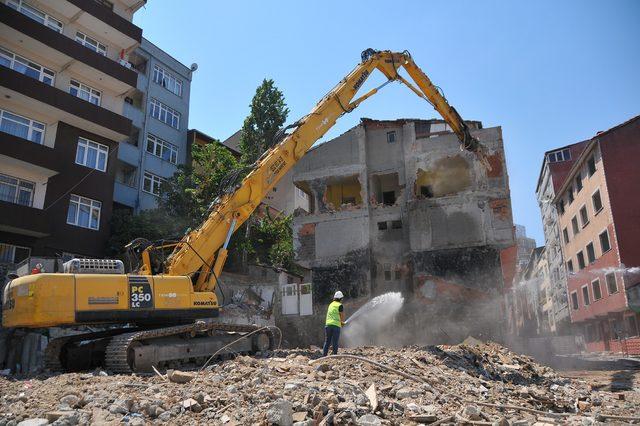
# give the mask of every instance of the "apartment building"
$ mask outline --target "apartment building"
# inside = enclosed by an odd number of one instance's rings
[[[127,57],[141,42],[142,30],[131,22],[133,14],[145,2],[137,0],[88,1],[78,0],[1,0],[0,8],[0,261],[7,269],[31,255],[44,256],[100,255],[109,232],[118,144],[131,135],[131,120],[123,115],[126,94],[136,87],[137,75],[128,65]]]
[[[640,354],[639,328],[640,324],[640,242],[640,171],[637,161],[640,156],[640,115],[607,131],[598,133],[594,138],[584,142],[584,148],[569,170],[553,201],[559,210],[558,227],[561,233],[563,254],[568,275],[567,283],[571,320],[584,335],[588,350],[596,351],[612,351]]]
[[[187,139],[190,91],[192,75],[197,66],[187,67],[143,37],[140,46],[129,55],[128,61],[138,75],[136,90],[126,94],[123,113],[126,117],[132,120],[132,130],[130,136],[119,147],[115,170],[115,184],[113,195],[115,208],[125,208],[136,212],[157,207],[157,202],[162,182],[174,174],[178,166],[187,162],[190,156]]]
[[[544,253],[549,271],[548,281],[548,288],[546,292],[548,307],[550,332],[559,335],[572,334],[567,291],[567,279],[560,232],[558,225],[559,216],[556,205],[553,201],[559,189],[574,163],[584,149],[586,142],[580,142],[545,152],[543,161],[536,188],[536,197],[541,213],[545,244],[545,249]]]
[[[500,127],[482,128],[481,122],[467,121],[473,133],[487,148],[492,170],[487,170],[471,152],[461,151],[457,139],[443,120],[380,120],[362,119],[360,124],[338,137],[312,148],[293,168],[293,183],[310,196],[310,212],[294,214],[294,246],[299,264],[312,270],[314,303],[327,302],[335,290],[340,289],[351,300],[394,291],[404,292],[407,298],[403,311],[408,329],[427,341],[447,341],[477,333],[498,336],[503,317],[498,300],[503,295],[500,250],[514,244],[514,238],[509,189]]]

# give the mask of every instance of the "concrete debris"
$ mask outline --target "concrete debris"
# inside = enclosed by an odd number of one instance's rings
[[[0,426],[27,424],[83,425],[88,424],[179,424],[183,426],[200,424],[309,426],[314,425],[347,425],[484,424],[497,426],[543,424],[594,424],[639,422],[640,391],[613,392],[596,386],[586,373],[575,379],[565,377],[525,356],[518,355],[498,345],[481,343],[472,345],[391,348],[365,347],[346,350],[340,353],[369,360],[375,364],[354,358],[329,358],[313,363],[319,355],[314,351],[301,349],[279,351],[254,358],[243,356],[223,361],[200,373],[196,384],[169,382],[157,375],[91,375],[90,380],[82,373],[74,373],[25,377],[0,377]],[[180,372],[194,377],[196,372]]]
[[[178,383],[187,383],[195,378],[195,374],[190,372],[186,372],[175,370],[167,370],[167,377],[171,382]]]

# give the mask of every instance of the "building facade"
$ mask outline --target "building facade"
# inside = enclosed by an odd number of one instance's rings
[[[132,120],[132,130],[130,135],[119,148],[115,173],[114,202],[117,208],[127,208],[135,212],[156,207],[161,183],[175,173],[178,165],[186,163],[189,159],[189,154],[187,139],[190,91],[190,87],[193,71],[143,37],[141,44],[129,57],[129,61],[138,75],[137,88],[126,95],[124,107],[124,115]]]
[[[640,156],[640,115],[605,132],[601,132],[592,139],[584,142],[584,149],[574,161],[554,199],[559,213],[558,223],[562,240],[562,249],[568,274],[567,291],[569,298],[571,320],[584,335],[587,349],[594,351],[610,351],[640,354],[639,320],[640,300],[640,248],[640,169],[637,165],[637,160]]]
[[[483,334],[497,332],[501,309],[495,309],[502,291],[500,249],[514,244],[509,188],[500,127],[483,129],[480,122],[468,122],[472,132],[488,148],[491,170],[486,170],[471,152],[461,151],[456,137],[442,120],[403,120],[383,121],[363,119],[360,124],[338,137],[311,149],[293,169],[294,184],[309,195],[310,211],[294,213],[294,245],[300,264],[311,269],[315,302],[326,303],[337,288],[349,298],[367,297],[391,291],[400,291],[410,296],[403,309],[409,325],[413,320],[422,340],[454,340],[463,334],[484,329]]]
[[[536,196],[541,213],[545,242],[545,255],[549,270],[549,286],[547,294],[551,315],[549,321],[552,332],[559,335],[572,333],[567,292],[567,277],[562,247],[561,233],[558,224],[559,216],[556,206],[553,201],[558,190],[564,181],[575,160],[580,154],[584,148],[586,142],[581,142],[546,152],[544,158],[536,189]]]
[[[10,269],[28,256],[100,256],[109,235],[118,144],[131,135],[131,120],[123,115],[125,95],[137,86],[137,74],[127,64],[128,55],[141,43],[142,30],[131,22],[133,13],[145,3],[137,0],[90,1],[72,0],[49,1],[39,0],[2,0],[0,4],[0,179],[0,263]]]

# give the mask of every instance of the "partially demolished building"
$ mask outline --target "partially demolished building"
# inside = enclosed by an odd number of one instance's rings
[[[489,171],[472,153],[461,150],[457,139],[443,120],[404,119],[389,121],[362,119],[361,123],[340,136],[312,149],[294,168],[294,183],[310,197],[310,212],[298,211],[294,218],[294,243],[299,263],[311,269],[315,304],[328,302],[335,289],[340,289],[351,299],[365,298],[390,291],[400,291],[409,296],[405,305],[403,323],[408,332],[424,334],[420,341],[452,341],[468,333],[483,334],[498,332],[502,310],[499,298],[502,288],[500,250],[514,243],[509,186],[500,127],[483,129],[480,122],[468,122],[473,134],[488,148]]]

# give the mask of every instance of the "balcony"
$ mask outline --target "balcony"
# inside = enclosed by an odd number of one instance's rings
[[[2,146],[2,153],[7,156],[28,163],[57,172],[61,172],[60,167],[61,163],[57,157],[56,152],[51,148],[4,132],[0,132],[0,146]]]
[[[48,236],[50,232],[49,227],[49,222],[47,214],[44,210],[3,201],[0,201],[0,217],[2,217],[2,221],[0,224],[0,231],[14,233],[39,238]]]
[[[129,143],[124,142],[119,144],[118,149],[118,159],[130,165],[134,166],[138,166],[140,158],[140,150],[138,146],[133,145]]]
[[[58,16],[63,16],[69,20],[74,20],[86,28],[91,28],[93,32],[103,35],[104,38],[117,46],[125,49],[129,49],[142,41],[142,29],[98,2],[83,0],[69,0],[65,1],[55,0],[40,0],[40,2],[49,8],[56,11]]]
[[[138,199],[138,192],[137,188],[129,186],[123,183],[115,181],[114,190],[113,201],[127,206],[135,209],[137,207]]]
[[[77,43],[68,37],[53,30],[37,22],[0,2],[0,33],[3,38],[19,42],[28,50],[38,52],[40,56],[47,57],[60,68],[68,68],[82,75],[95,75],[95,79],[99,80],[107,87],[117,92],[122,93],[136,86],[137,80],[137,73],[133,70],[127,68],[112,60]]]
[[[89,131],[114,141],[120,141],[130,136],[131,130],[131,122],[128,118],[83,100],[61,90],[43,83],[13,70],[0,66],[0,93],[4,98],[4,102],[10,110],[12,103],[17,103],[35,110],[42,110],[45,114],[76,127]]]

